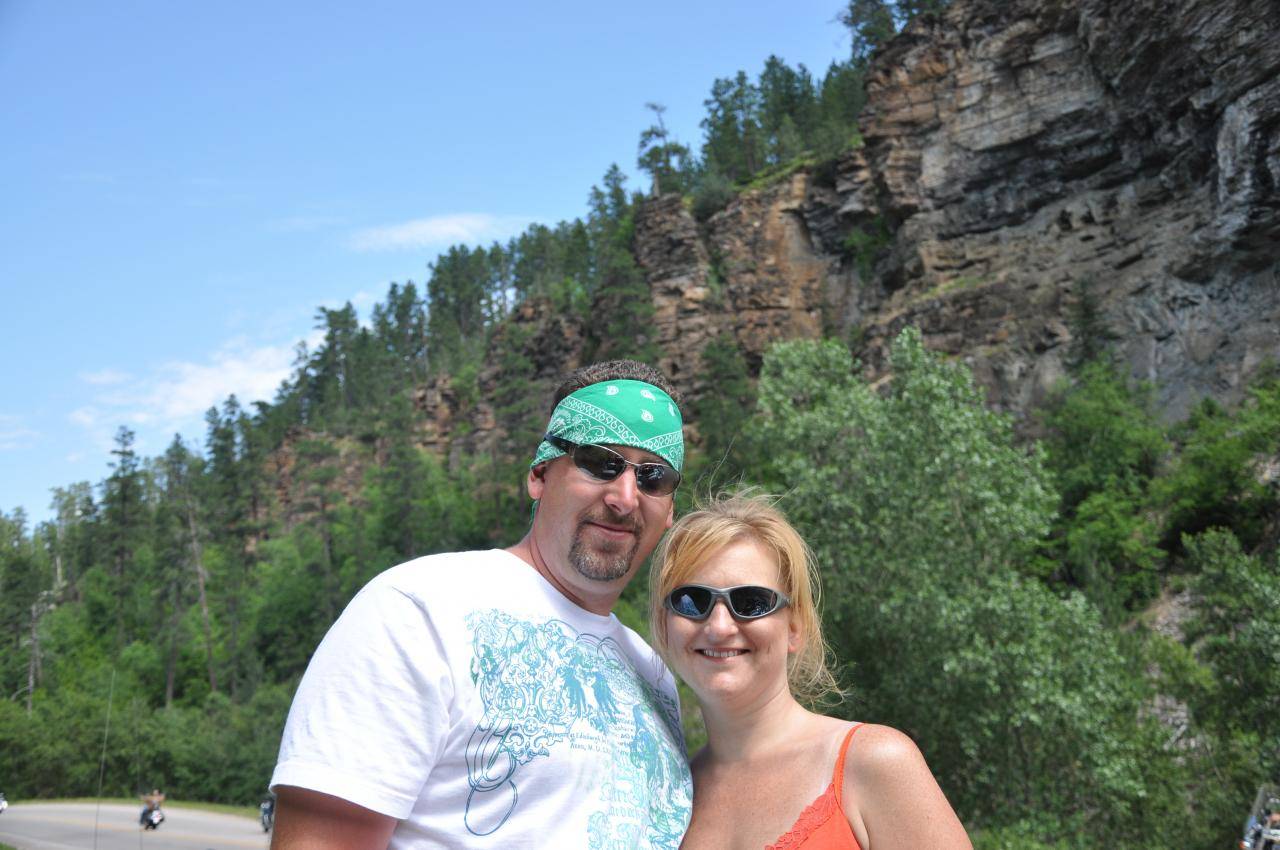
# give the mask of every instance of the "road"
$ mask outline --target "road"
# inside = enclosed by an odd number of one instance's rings
[[[155,831],[142,831],[137,823],[141,806],[107,803],[31,803],[12,803],[0,817],[0,844],[8,844],[20,850],[171,850],[265,850],[270,840],[255,819],[165,805],[166,821]]]

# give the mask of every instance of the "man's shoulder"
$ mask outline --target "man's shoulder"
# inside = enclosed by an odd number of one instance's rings
[[[364,589],[394,590],[411,595],[425,593],[435,596],[455,588],[468,587],[497,575],[506,575],[519,569],[520,562],[508,552],[497,549],[439,553],[419,557],[388,568],[368,582]]]

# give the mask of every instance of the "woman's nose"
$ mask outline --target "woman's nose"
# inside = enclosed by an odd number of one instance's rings
[[[712,609],[704,623],[704,627],[708,632],[719,635],[735,632],[738,628],[737,621],[732,617],[725,599],[716,599]]]

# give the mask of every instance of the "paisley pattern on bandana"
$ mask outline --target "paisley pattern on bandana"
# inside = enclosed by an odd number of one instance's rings
[[[545,432],[579,444],[623,445],[646,450],[662,458],[677,470],[682,470],[684,451],[681,414],[670,396],[656,386],[641,381],[618,380],[601,382],[581,389],[563,399],[553,412]],[[539,446],[531,466],[559,457],[565,453],[544,441]]]

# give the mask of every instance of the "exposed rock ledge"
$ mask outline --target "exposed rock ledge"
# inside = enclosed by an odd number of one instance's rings
[[[843,331],[859,341],[871,377],[882,371],[887,343],[906,324],[920,325],[930,346],[969,362],[996,406],[1022,413],[1060,379],[1070,338],[1068,315],[1080,281],[1090,280],[1135,376],[1157,382],[1165,414],[1175,418],[1205,394],[1231,402],[1257,367],[1280,353],[1280,17],[1273,4],[1249,0],[960,2],[938,18],[920,20],[875,58],[863,131],[866,146],[841,160],[835,188],[817,186],[805,172],[739,199],[700,231],[676,198],[651,201],[638,223],[638,258],[649,274],[671,372],[689,376],[708,337],[731,331],[753,363],[775,338]],[[843,255],[841,245],[854,228],[872,233],[882,226],[894,235],[869,268]]]
[[[685,394],[714,393],[700,367],[706,345],[718,337],[735,339],[753,368],[775,339],[841,334],[855,345],[872,380],[883,373],[888,342],[908,323],[921,327],[928,345],[970,364],[994,407],[1025,414],[1062,377],[1071,339],[1071,307],[1082,281],[1089,281],[1134,376],[1156,382],[1165,416],[1177,418],[1204,395],[1235,402],[1251,374],[1280,353],[1280,12],[1267,0],[957,0],[941,17],[920,19],[874,58],[863,125],[864,147],[842,156],[827,186],[802,170],[765,189],[746,193],[700,227],[676,196],[644,203],[636,222],[636,255],[650,285],[663,366]],[[539,384],[580,363],[582,333],[541,305],[527,305],[512,321],[526,328],[516,337],[557,341],[551,346],[527,346]],[[492,410],[480,404],[462,450],[496,445]],[[453,430],[443,421],[426,428],[426,441],[441,447]],[[481,396],[494,381],[496,360],[481,379]],[[446,401],[447,386],[425,391]],[[863,234],[861,253],[847,248]]]

